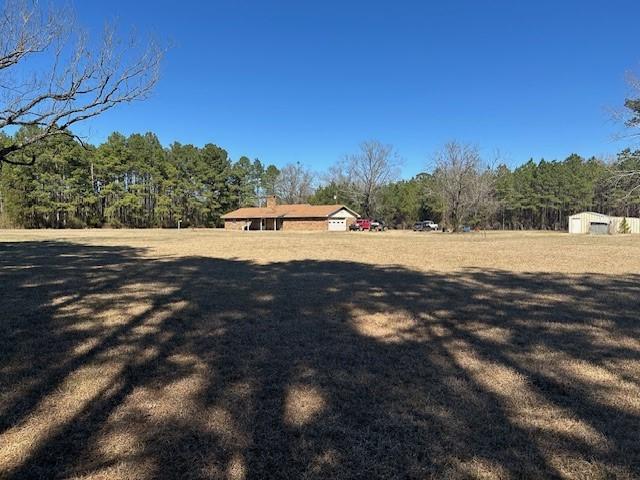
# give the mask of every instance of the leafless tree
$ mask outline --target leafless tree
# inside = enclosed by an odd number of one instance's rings
[[[297,203],[305,203],[313,193],[314,174],[308,169],[299,163],[285,165],[281,170],[276,181],[276,192],[281,201],[292,204]]]
[[[396,178],[399,172],[400,158],[391,145],[386,145],[376,140],[371,140],[360,143],[360,152],[350,155],[346,155],[342,161],[333,168],[332,175],[336,183],[349,190],[347,193],[354,203],[361,206],[362,214],[367,217],[372,216],[375,211],[378,194],[381,188]]]
[[[640,137],[640,78],[633,72],[628,72],[626,76],[626,81],[628,89],[623,109],[614,113],[614,118],[622,121],[627,128],[625,134],[618,136],[621,138],[636,138]]]
[[[485,166],[478,149],[471,145],[453,141],[446,144],[435,156],[435,168],[433,174],[433,194],[439,197],[444,208],[443,217],[445,221],[454,231],[458,231],[464,222],[473,220],[477,221],[488,217],[495,205],[493,193],[493,172]]]
[[[640,191],[640,159],[637,152],[633,152],[629,150],[624,150],[617,159],[608,163],[608,168],[610,173],[608,179],[608,185],[615,191],[624,192],[620,199],[621,201],[626,202],[631,201],[635,198],[637,202],[637,195]]]
[[[157,83],[163,51],[153,40],[141,48],[134,38],[124,41],[118,39],[113,29],[107,27],[98,45],[91,42],[87,34],[77,27],[71,11],[42,6],[37,0],[5,0],[0,7],[0,131],[14,127],[37,127],[28,129],[29,133],[0,146],[0,167],[4,162],[14,164],[31,164],[36,158],[26,160],[18,158],[16,154],[49,137],[63,134],[68,135],[71,126],[101,114],[117,105],[146,98]]]
[[[624,133],[616,135],[616,140],[625,140],[634,143],[640,136],[640,78],[632,72],[628,72],[626,78],[629,89],[625,100],[623,109],[612,111],[613,119],[622,123],[625,127]],[[610,163],[610,169],[611,173],[608,180],[613,187],[627,192],[626,198],[628,199],[640,190],[640,155],[640,151],[628,149],[621,153],[618,159]]]

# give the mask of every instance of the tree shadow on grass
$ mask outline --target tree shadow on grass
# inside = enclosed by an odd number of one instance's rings
[[[55,242],[0,243],[0,292],[3,314],[0,329],[0,475],[12,478],[100,477],[127,478],[390,478],[635,477],[639,473],[640,387],[640,276],[575,276],[471,270],[446,274],[334,261],[296,261],[263,265],[244,261],[194,257],[152,258],[133,248],[97,247]]]

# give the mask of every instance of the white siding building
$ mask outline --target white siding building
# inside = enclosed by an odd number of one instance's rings
[[[619,233],[621,223],[624,217],[615,217],[593,212],[582,212],[569,217],[569,233],[576,234],[584,234],[588,233],[597,234],[614,234]],[[630,233],[640,234],[640,218],[626,217],[627,223],[630,229]]]

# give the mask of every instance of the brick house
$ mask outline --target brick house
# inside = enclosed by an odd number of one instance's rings
[[[296,230],[335,231],[346,231],[349,225],[354,222],[359,216],[356,212],[343,205],[319,205],[301,204],[279,205],[275,196],[267,197],[266,207],[247,207],[238,209],[221,216],[224,221],[225,229],[230,230],[283,230],[292,231]]]

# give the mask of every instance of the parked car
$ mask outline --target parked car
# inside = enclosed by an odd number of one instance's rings
[[[382,221],[375,221],[371,222],[370,230],[373,231],[384,231],[387,229],[386,224]]]
[[[414,232],[415,231],[435,231],[439,230],[439,225],[436,223],[430,220],[425,220],[427,221],[416,222],[413,227]]]
[[[439,230],[439,225],[436,223],[430,220],[427,220],[423,222],[425,231],[435,231]]]

